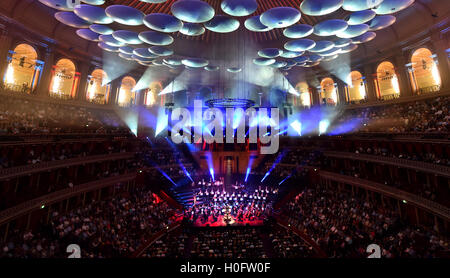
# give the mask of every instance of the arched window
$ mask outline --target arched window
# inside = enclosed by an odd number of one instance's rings
[[[91,74],[90,79],[88,83],[87,94],[87,100],[96,103],[100,104],[104,104],[108,101],[110,89],[110,84],[104,84],[108,79],[106,72],[101,69],[95,69]]]
[[[29,93],[36,88],[37,82],[39,80],[40,68],[37,64],[37,60],[38,56],[36,50],[31,46],[27,44],[20,44],[11,52],[11,56],[8,57],[9,62],[4,78],[4,82],[7,88],[11,90]]]
[[[377,86],[378,98],[383,99],[391,99],[396,98],[400,95],[400,90],[398,80],[394,67],[392,63],[387,61],[380,64],[377,69]]]
[[[129,76],[122,78],[122,80],[118,98],[118,104],[121,106],[130,106],[134,104],[135,104],[135,98],[136,94],[132,91],[136,84],[136,83],[135,79]]]
[[[152,82],[149,87],[145,95],[145,102],[144,102],[146,106],[153,106],[156,102],[156,100],[159,94],[162,90],[162,86],[160,82]]]
[[[440,89],[441,81],[440,74],[432,53],[429,49],[425,48],[420,48],[413,53],[411,61],[411,65],[412,69],[411,76],[412,84],[415,91],[419,94],[438,91]]]
[[[337,103],[337,93],[335,83],[333,79],[331,78],[324,78],[321,82],[321,94],[322,104],[336,105]]]
[[[310,107],[311,105],[311,95],[310,93],[308,84],[305,82],[301,82],[296,85],[296,91],[299,92],[300,96],[299,97],[299,106]]]
[[[350,101],[358,101],[366,98],[366,89],[362,74],[358,71],[353,71],[349,74],[347,84],[348,88],[347,95],[347,99]]]
[[[76,69],[75,65],[71,60],[67,59],[60,59],[56,64],[53,69],[52,75],[53,77],[50,86],[50,96],[66,99],[74,98],[76,93],[77,88],[79,79],[79,73],[76,73]]]

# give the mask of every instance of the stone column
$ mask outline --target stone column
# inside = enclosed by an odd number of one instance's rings
[[[54,53],[52,48],[48,47],[45,54],[42,75],[41,79],[38,85],[38,89],[37,91],[39,96],[48,96],[49,94],[49,89],[52,77],[52,70],[54,63]]]
[[[145,98],[147,90],[145,89],[141,90],[140,90],[136,92],[137,96],[136,102],[136,106],[140,106],[145,104]]]
[[[7,29],[4,29],[0,30],[0,83],[2,83],[5,75],[8,64],[8,63],[7,59],[9,50],[11,50],[13,41],[12,37],[9,34]]]
[[[117,78],[111,82],[111,89],[110,96],[108,102],[108,104],[113,105],[117,104],[117,100],[118,94],[121,84],[121,78]]]
[[[311,95],[312,101],[311,106],[321,105],[321,102],[320,93],[316,87],[313,86],[309,88],[309,90]]]
[[[440,37],[440,33],[432,36],[432,40],[433,46],[437,56],[439,73],[440,73],[441,83],[441,91],[450,91],[450,60],[449,58],[450,52],[447,52],[447,49],[450,49],[445,40]]]
[[[79,101],[86,101],[87,99],[87,94],[88,80],[88,76],[90,73],[90,65],[87,63],[83,62],[81,63],[80,64],[80,82],[77,91],[76,95],[76,99]]]
[[[336,90],[337,88],[338,103],[336,104],[340,105],[347,104],[346,96],[345,95],[345,91],[347,84],[340,79],[336,76],[334,76],[334,80],[336,80],[337,86]]]
[[[395,68],[399,84],[400,92],[400,97],[405,97],[412,96],[413,94],[410,81],[409,78],[409,74],[405,65],[408,63],[402,51],[398,51],[395,55]]]
[[[364,75],[366,79],[366,83],[367,93],[366,91],[367,97],[367,101],[369,102],[373,102],[377,100],[377,94],[375,84],[376,77],[376,73],[372,64],[368,64],[364,66]]]

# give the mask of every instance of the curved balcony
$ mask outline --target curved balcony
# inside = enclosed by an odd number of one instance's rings
[[[407,168],[412,169],[417,171],[426,172],[445,177],[450,177],[450,167],[445,166],[436,164],[419,161],[398,158],[392,157],[388,157],[375,155],[361,154],[345,152],[329,151],[325,151],[323,155],[330,157],[349,159],[356,160],[365,161],[382,164],[396,166],[396,167]]]
[[[33,211],[39,209],[44,205],[47,206],[67,199],[72,197],[83,193],[92,191],[113,185],[118,183],[127,182],[136,179],[136,173],[130,173],[122,175],[111,177],[75,186],[75,187],[57,191],[35,199],[27,201],[21,204],[7,209],[0,212],[0,225],[18,217],[28,214]]]
[[[326,171],[320,171],[319,174],[321,178],[328,180],[339,182],[345,184],[356,186],[367,190],[379,193],[386,196],[399,200],[404,200],[413,205],[429,212],[440,217],[446,221],[450,221],[450,208],[429,200],[396,188],[379,183],[371,181],[353,177],[335,173]]]
[[[123,153],[115,153],[109,154],[88,156],[62,160],[57,160],[48,162],[44,162],[36,164],[21,166],[10,168],[0,170],[0,180],[5,180],[20,176],[28,175],[41,172],[78,165],[82,165],[92,163],[114,160],[122,159],[126,159],[134,157],[135,153],[133,152],[127,152]]]

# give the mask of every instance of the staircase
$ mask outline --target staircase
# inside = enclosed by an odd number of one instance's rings
[[[171,187],[170,189],[169,189],[172,196],[181,204],[185,207],[189,207],[193,205],[194,201],[194,195],[192,189],[188,187],[178,188]],[[198,201],[199,204],[202,201]]]

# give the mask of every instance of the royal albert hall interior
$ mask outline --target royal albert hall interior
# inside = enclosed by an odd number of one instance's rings
[[[66,258],[217,259],[287,259],[450,258],[450,1],[444,0],[0,0],[0,259]]]

